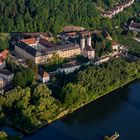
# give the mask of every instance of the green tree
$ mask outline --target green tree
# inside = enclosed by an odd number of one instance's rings
[[[3,51],[9,47],[9,45],[7,41],[2,39],[0,39],[0,52]]]
[[[30,85],[34,82],[35,78],[35,75],[33,70],[32,69],[28,69],[26,70],[22,70],[21,72],[17,72],[14,77],[13,81],[15,86],[26,87],[24,86]]]
[[[86,89],[83,87],[79,85],[74,85],[71,83],[70,83],[65,86],[64,87],[62,91],[61,98],[62,98],[65,105],[70,108],[73,107],[77,107],[81,105],[83,105],[81,104],[87,101]]]

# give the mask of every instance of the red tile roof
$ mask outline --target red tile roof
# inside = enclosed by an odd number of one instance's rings
[[[0,53],[0,58],[5,59],[7,58],[9,51],[8,50],[4,50],[4,51]]]
[[[49,77],[49,75],[46,71],[40,70],[39,73],[40,76],[44,78]]]
[[[1,59],[0,60],[0,65],[2,65],[2,63],[3,63]]]
[[[31,38],[27,39],[24,39],[20,41],[23,42],[27,44],[31,44],[31,45],[36,43],[36,38]]]
[[[6,59],[8,55],[9,51],[8,50],[4,50],[4,51],[0,53],[0,57],[3,57],[1,58]]]
[[[9,52],[8,50],[4,50],[4,51],[0,53],[0,66],[7,57]]]

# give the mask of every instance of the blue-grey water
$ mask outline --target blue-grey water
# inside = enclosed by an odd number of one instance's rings
[[[120,135],[119,140],[140,140],[140,135],[139,137],[140,131],[140,81],[135,81],[122,88],[115,91],[84,107],[62,119],[55,122],[50,125],[43,128],[39,130],[35,133],[29,136],[25,136],[22,140],[103,140],[104,135],[110,135],[114,133],[115,132],[119,132]],[[14,135],[15,131],[11,128],[5,127],[2,129],[6,131],[10,134]]]

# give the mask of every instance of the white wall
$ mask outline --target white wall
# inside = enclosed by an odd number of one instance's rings
[[[61,68],[60,70],[61,72],[65,72],[65,74],[73,73],[74,71],[79,69],[81,66],[82,65],[78,65],[76,66],[75,66],[67,68]]]

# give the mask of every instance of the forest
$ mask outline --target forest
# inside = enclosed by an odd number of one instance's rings
[[[58,97],[55,97],[51,90],[47,86],[43,84],[36,85],[35,82],[32,86],[20,87],[19,86],[12,90],[3,95],[5,96],[0,95],[0,123],[7,123],[15,127],[27,132],[31,132],[38,127],[50,122],[51,120],[55,120],[59,114],[66,110],[72,111],[110,92],[118,88],[135,79],[140,78],[140,61],[133,62],[120,58],[118,58],[102,65],[97,67],[93,66],[89,66],[89,67],[78,72],[75,77],[72,81],[64,84],[59,93],[58,89],[57,92]],[[69,77],[65,78],[68,79]]]
[[[102,9],[106,9],[111,7],[118,2],[120,2],[123,0],[69,0],[35,0],[17,0],[0,0],[0,32],[49,32],[56,33],[60,32],[65,25],[71,25],[69,24],[76,25],[85,27],[89,29],[111,28],[117,25],[127,21],[129,17],[133,17],[137,14],[139,10],[140,2],[136,1],[134,5],[115,17],[111,20],[102,18],[100,14],[100,13]]]

